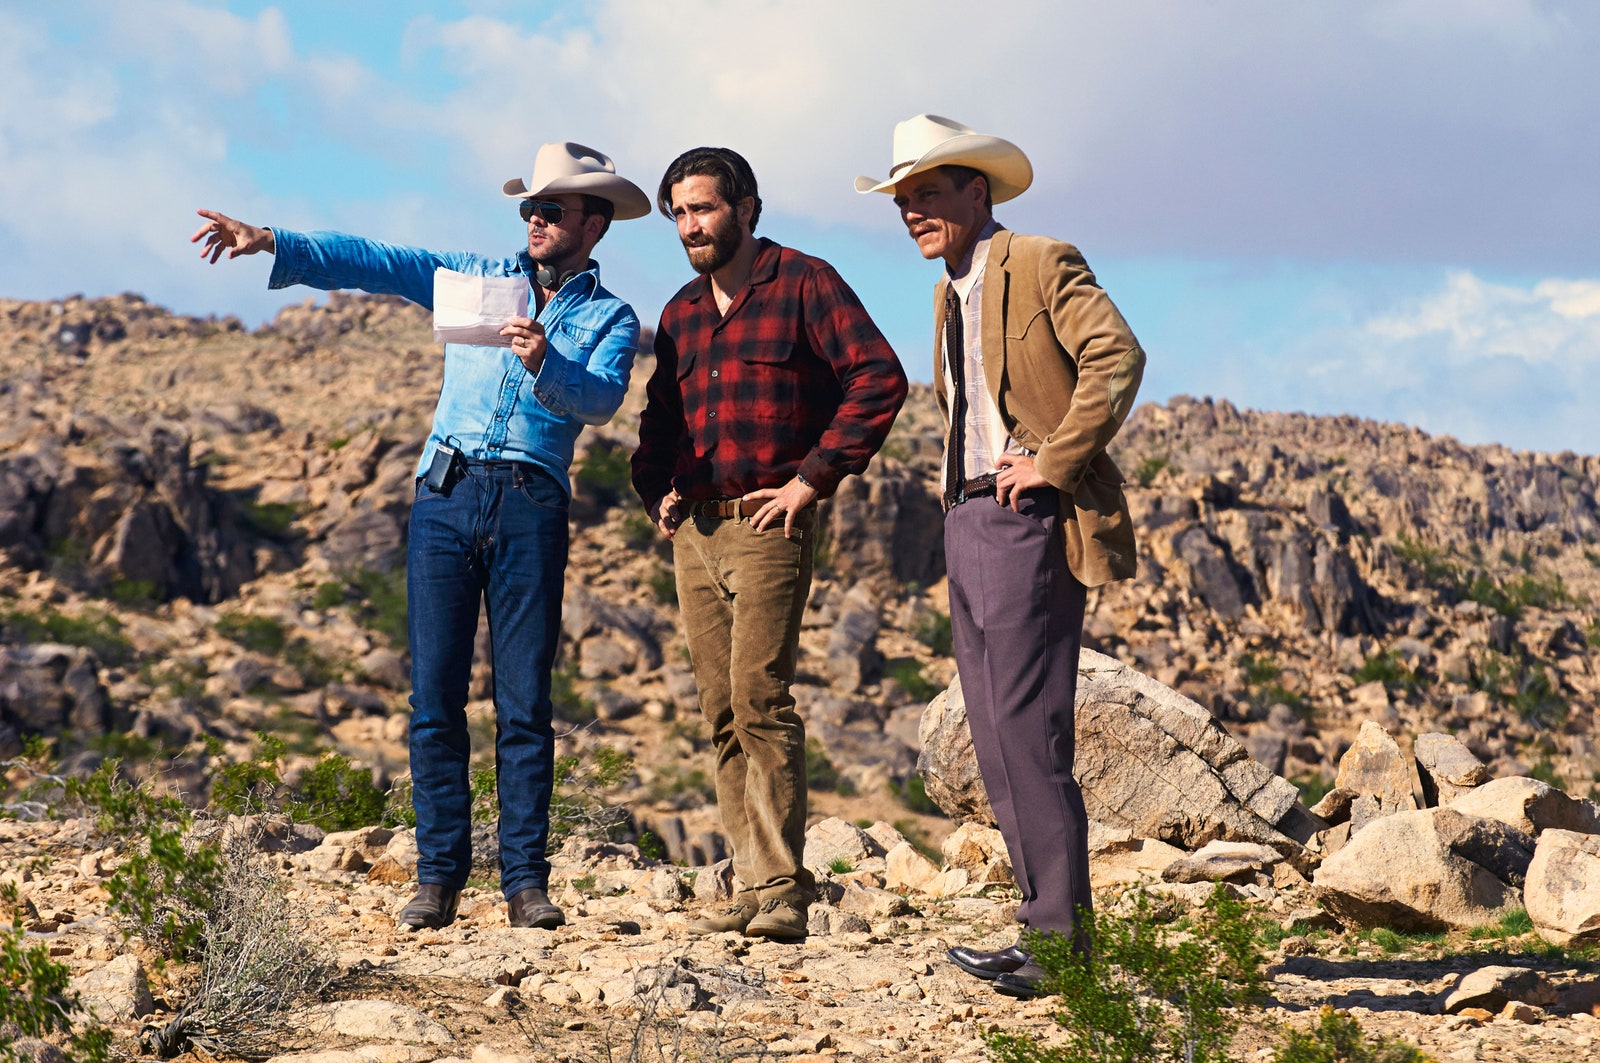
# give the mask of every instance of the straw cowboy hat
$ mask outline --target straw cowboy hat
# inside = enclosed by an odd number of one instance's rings
[[[519,177],[504,183],[503,192],[509,198],[526,198],[562,194],[585,194],[608,200],[615,208],[614,219],[625,220],[643,217],[651,212],[650,200],[640,188],[617,174],[611,158],[589,147],[571,142],[553,142],[542,145],[537,153],[531,177],[526,183]]]
[[[987,178],[992,201],[999,203],[1015,198],[1028,188],[1033,178],[1032,165],[1019,147],[1003,139],[981,134],[953,120],[932,114],[922,114],[896,124],[893,137],[893,165],[887,178],[881,181],[867,176],[856,177],[854,184],[859,193],[892,192],[895,185],[905,178],[945,165],[962,165],[981,171]]]

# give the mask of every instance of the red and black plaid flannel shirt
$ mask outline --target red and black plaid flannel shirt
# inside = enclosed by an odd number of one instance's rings
[[[828,263],[762,238],[749,281],[720,316],[707,277],[699,277],[679,291],[665,307],[654,343],[657,363],[649,384],[632,466],[634,487],[649,508],[674,488],[687,500],[735,498],[755,489],[781,487],[798,473],[826,498],[847,474],[863,472],[885,439],[908,391],[900,362],[851,289]]]

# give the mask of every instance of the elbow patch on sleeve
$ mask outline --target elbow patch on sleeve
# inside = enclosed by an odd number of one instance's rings
[[[1141,381],[1146,359],[1143,350],[1136,346],[1129,349],[1119,362],[1112,376],[1108,396],[1109,409],[1112,416],[1119,425],[1124,421],[1131,410]]]

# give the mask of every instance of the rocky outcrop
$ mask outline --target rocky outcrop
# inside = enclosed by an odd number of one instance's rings
[[[49,643],[15,646],[0,645],[0,759],[14,756],[23,749],[22,737],[29,734],[54,736],[70,733],[88,739],[129,723],[114,711],[107,691],[100,681],[97,658],[88,649]]]
[[[1458,737],[1444,734],[1428,733],[1417,736],[1413,750],[1425,807],[1436,807],[1450,802],[1473,788],[1489,781],[1491,775],[1487,768]]]
[[[1347,927],[1389,926],[1423,931],[1476,926],[1493,921],[1502,912],[1521,904],[1521,886],[1533,855],[1533,840],[1522,832],[1495,820],[1468,816],[1451,809],[1402,811],[1373,821],[1318,867],[1313,879],[1317,900]]]
[[[1412,792],[1409,762],[1386,729],[1370,720],[1361,724],[1356,740],[1341,758],[1335,793],[1352,795],[1348,812],[1352,835],[1377,818],[1417,808]]]
[[[1259,764],[1202,707],[1131,668],[1089,649],[1080,655],[1076,711],[1076,770],[1091,820],[1193,850],[1214,839],[1263,843],[1286,855],[1297,855],[1318,824],[1300,802],[1294,787]],[[994,823],[979,777],[958,680],[929,706],[923,720],[918,767],[930,797],[952,817]]]
[[[1549,828],[1589,834],[1600,834],[1600,809],[1593,802],[1575,799],[1542,781],[1525,777],[1510,776],[1490,781],[1451,800],[1448,806],[1466,814],[1492,818],[1532,835],[1538,835]]]
[[[1583,946],[1600,943],[1600,836],[1550,828],[1542,833],[1527,872],[1526,909],[1540,935],[1558,944]]]

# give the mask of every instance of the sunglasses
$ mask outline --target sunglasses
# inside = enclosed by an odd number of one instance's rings
[[[555,225],[560,223],[568,209],[559,204],[552,202],[523,199],[519,205],[519,213],[522,221],[527,224],[536,213],[547,224]]]

